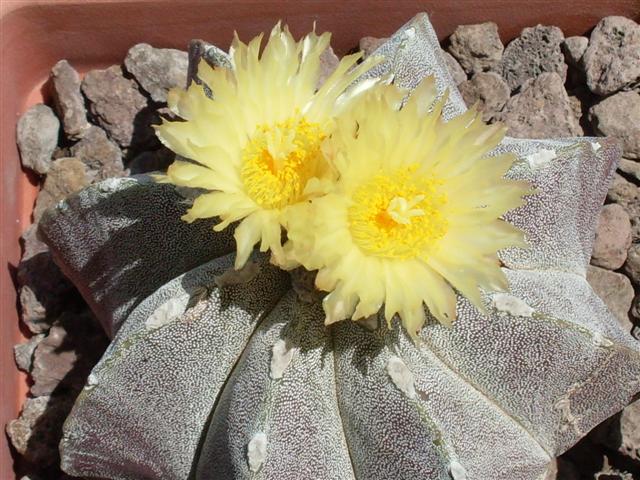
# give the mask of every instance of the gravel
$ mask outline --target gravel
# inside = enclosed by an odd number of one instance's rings
[[[84,100],[80,88],[81,84],[80,77],[77,71],[71,66],[67,60],[61,60],[52,68],[51,75],[53,86],[53,98],[56,111],[62,121],[64,132],[67,137],[72,140],[77,140],[83,137],[91,126],[87,119],[87,113]]]
[[[610,16],[602,19],[596,26],[591,34],[588,47],[583,58],[587,84],[591,91],[599,95],[608,95],[629,87],[640,80],[640,26],[632,20],[618,16]]]
[[[43,104],[37,104],[27,110],[20,118],[17,125],[17,142],[23,167],[24,166],[40,174],[46,174],[49,170],[53,153],[58,143],[60,124],[58,119],[51,108]]]
[[[629,216],[632,228],[632,241],[635,243],[640,243],[640,187],[636,184],[627,180],[622,175],[614,174],[612,183],[607,195],[607,200],[611,202],[616,203],[622,206]]]
[[[589,41],[587,37],[579,36],[574,36],[566,38],[562,43],[561,46],[564,53],[567,64],[574,67],[578,67],[583,56],[587,48]]]
[[[623,155],[628,158],[635,159],[640,159],[640,94],[633,91],[617,93],[604,99],[589,109],[589,117],[595,130],[599,135],[616,137],[621,140],[623,147]]]
[[[44,478],[53,478],[45,474],[59,461],[58,444],[62,429],[62,425],[72,406],[76,397],[62,396],[43,396],[27,399],[24,404],[19,418],[8,423],[6,431],[16,451],[28,461],[38,466]]]
[[[596,231],[593,248],[591,263],[598,266],[612,270],[620,269],[627,259],[627,252],[632,244],[631,226],[629,217],[625,210],[619,205],[615,204],[604,205],[601,211]]]
[[[472,75],[478,73],[496,69],[502,59],[504,48],[499,36],[497,24],[491,22],[486,22],[481,24],[467,25],[462,25],[457,27],[449,39],[450,43],[448,50],[451,55],[456,59],[467,74]]]
[[[59,395],[64,391],[78,392],[82,389],[93,365],[98,361],[102,353],[106,349],[108,340],[91,314],[86,308],[79,312],[71,311],[65,311],[55,322],[49,330],[45,338],[41,340],[34,351],[31,375],[33,381],[30,391],[34,397],[55,394]]]
[[[467,75],[458,62],[452,55],[445,51],[443,51],[443,56],[445,60],[447,68],[456,85],[460,86],[459,85],[467,80]]]
[[[385,37],[380,38],[368,36],[360,39],[359,44],[359,48],[363,53],[365,58],[370,55],[381,45],[389,39]]]
[[[567,68],[561,48],[564,38],[564,34],[558,27],[539,25],[523,29],[521,35],[510,43],[505,49],[502,60],[502,74],[512,91],[522,87],[530,80],[535,78],[544,73],[557,73],[561,79],[561,84],[566,80]]]
[[[122,147],[131,147],[136,132],[136,143],[143,143],[148,142],[148,136],[152,134],[148,125],[142,125],[143,117],[142,113],[147,106],[147,98],[141,93],[135,80],[125,78],[122,69],[118,64],[103,70],[93,70],[87,73],[82,82],[82,90],[90,105],[90,111],[96,120],[98,125],[104,129],[112,140]]]
[[[81,141],[75,144],[71,149],[71,154],[82,162],[87,166],[89,178],[93,181],[98,181],[106,178],[124,176],[125,172],[123,162],[123,154],[117,144],[109,140],[105,131],[96,126],[92,126]]]
[[[624,273],[628,276],[635,285],[640,285],[640,244],[636,243],[631,245],[628,251],[624,265],[623,269]]]
[[[145,43],[140,43],[130,48],[124,60],[124,64],[128,72],[132,74],[140,85],[149,95],[154,102],[166,102],[168,92],[171,88],[178,87],[185,88],[187,83],[188,52],[174,49],[155,48]]]
[[[634,295],[634,290],[629,278],[622,274],[602,268],[596,266],[590,265],[587,270],[587,280],[598,296],[602,299],[609,309],[614,315],[624,330],[631,332],[633,325],[630,321],[628,315]]]
[[[53,162],[37,198],[33,214],[35,221],[39,221],[44,211],[53,206],[59,201],[89,185],[89,179],[87,173],[87,167],[83,162],[75,158],[71,157],[58,159]]]
[[[476,74],[469,80],[465,81],[459,85],[459,89],[467,106],[470,107],[477,103],[479,110],[483,113],[482,117],[485,122],[491,121],[503,108],[510,97],[510,89],[502,77],[494,72],[481,72]]]
[[[32,333],[37,334],[47,332],[55,317],[64,310],[69,299],[76,295],[76,291],[54,262],[47,246],[35,237],[36,225],[32,225],[23,234],[23,256],[17,268],[17,280],[22,322]]]
[[[21,371],[28,373],[31,371],[33,364],[33,355],[36,348],[40,342],[45,336],[44,334],[38,334],[33,336],[24,342],[14,346],[14,357],[16,365]]]
[[[581,135],[583,132],[576,117],[562,79],[556,72],[545,72],[534,78],[527,81],[522,87],[522,91],[509,99],[501,113],[495,116],[496,120],[504,122],[509,128],[508,135],[519,138],[535,138],[568,137]]]
[[[619,163],[618,167],[619,171],[620,171],[636,182],[640,182],[640,162],[622,158]]]

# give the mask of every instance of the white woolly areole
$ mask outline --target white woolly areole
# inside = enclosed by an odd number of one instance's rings
[[[607,338],[603,336],[604,335],[600,332],[595,332],[593,335],[593,343],[597,346],[605,348],[609,348],[609,347],[613,346],[613,342]]]
[[[408,398],[413,399],[416,397],[416,393],[414,383],[415,379],[413,374],[409,369],[402,359],[394,355],[389,358],[386,369],[392,381],[398,389],[404,393]]]
[[[260,431],[253,436],[249,443],[247,452],[249,468],[253,472],[259,471],[266,457],[267,439],[266,434]]]
[[[583,434],[581,427],[580,429],[579,422],[580,418],[574,414],[572,410],[571,397],[575,392],[579,390],[581,386],[579,383],[572,384],[565,394],[555,403],[554,408],[555,410],[559,411],[565,424],[561,428],[563,432],[569,427],[573,427],[574,432],[581,437]]]
[[[145,327],[150,330],[159,328],[179,318],[185,311],[188,301],[188,297],[182,295],[181,297],[173,298],[162,304],[149,316],[145,322]]]
[[[227,285],[235,285],[249,282],[255,278],[259,272],[259,265],[255,262],[249,261],[239,270],[235,270],[234,268],[230,268],[222,274],[215,277],[215,282],[218,287],[221,288]]]
[[[591,144],[591,146],[594,152],[598,152],[601,148],[601,144],[597,142],[590,142]]]
[[[122,184],[119,178],[107,178],[98,184],[98,188],[100,192],[105,193],[109,193],[114,192],[122,188]]]
[[[270,366],[270,375],[272,379],[278,379],[282,378],[284,372],[290,363],[294,353],[294,349],[288,347],[285,340],[279,339],[274,345],[272,351],[272,356]]]
[[[83,387],[87,390],[93,389],[93,388],[99,384],[98,380],[95,374],[91,372],[87,378],[87,381],[85,387]]]
[[[514,316],[531,317],[535,310],[522,300],[508,293],[497,293],[492,296],[492,306],[499,311],[510,314]]]
[[[451,460],[449,467],[450,473],[453,480],[467,480],[467,473],[465,468],[456,460]]]
[[[532,169],[536,169],[541,167],[549,163],[549,162],[557,157],[556,151],[552,149],[542,149],[537,152],[529,155],[526,158],[531,168]]]

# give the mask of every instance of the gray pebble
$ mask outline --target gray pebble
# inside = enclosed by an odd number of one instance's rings
[[[467,75],[458,62],[452,55],[445,51],[442,52],[448,71],[455,83],[455,84],[459,85],[467,80]]]
[[[616,270],[624,264],[627,257],[627,252],[632,242],[630,218],[623,208],[623,207],[617,204],[607,204],[602,209],[598,221],[593,247],[591,263],[598,266],[612,270]]]
[[[640,244],[637,243],[630,246],[627,256],[623,269],[625,273],[629,276],[632,282],[636,287],[640,287]]]
[[[508,44],[504,52],[502,60],[502,74],[511,89],[515,90],[524,85],[528,80],[533,79],[546,72],[554,72],[559,75],[563,84],[566,78],[567,68],[560,46],[564,40],[563,32],[558,27],[539,25],[523,29],[521,35]]]
[[[32,224],[24,231],[21,237],[21,243],[23,251],[22,260],[23,261],[27,260],[37,254],[50,251],[49,250],[48,246],[39,239],[37,233],[37,224]]]
[[[89,185],[89,180],[85,164],[76,158],[71,157],[56,160],[52,163],[51,167],[37,198],[33,214],[36,221],[38,221],[46,209],[51,207],[61,200]]]
[[[636,180],[634,181],[640,182],[640,162],[623,158],[622,158],[618,165],[617,169]]]
[[[51,108],[43,104],[37,104],[28,109],[20,118],[17,125],[17,142],[23,166],[32,170],[40,174],[46,174],[50,167],[52,156],[58,142],[60,123],[58,119]]]
[[[640,460],[640,401],[637,400],[623,409],[620,421],[620,435],[621,439],[618,451],[624,455],[631,458],[637,462]],[[631,480],[633,475],[628,474]]]
[[[521,93],[510,98],[506,104],[502,112],[496,115],[496,120],[504,122],[509,128],[508,134],[514,137],[526,138],[568,137],[582,135],[582,130],[579,124],[564,86],[562,78],[556,73],[544,73],[523,85]]]
[[[85,135],[83,139],[71,148],[72,155],[84,163],[88,168],[88,175],[92,181],[97,181],[111,177],[117,176],[121,176],[125,175],[122,158],[122,153],[118,146],[108,138],[105,132],[101,128],[93,126]]]
[[[565,39],[561,44],[567,63],[574,67],[578,66],[588,46],[588,38],[581,36],[573,36]]]
[[[634,159],[640,159],[640,94],[633,91],[620,92],[605,99],[592,107],[589,112],[589,116],[594,128],[597,133],[606,136],[615,136],[621,140],[623,147],[623,156]]]
[[[22,234],[23,256],[18,266],[17,277],[21,310],[21,319],[31,332],[36,334],[48,331],[56,316],[60,314],[64,308],[69,306],[67,301],[70,293],[75,291],[53,260],[49,248],[37,238],[37,224],[33,224]]]
[[[187,80],[188,58],[187,52],[174,49],[155,48],[145,43],[140,43],[130,48],[124,61],[125,67],[135,78],[143,89],[148,92],[154,102],[167,102],[167,92],[172,88],[177,87],[186,88]]]
[[[632,20],[619,16],[610,16],[602,19],[597,25],[591,34],[588,47],[583,58],[588,87],[595,93],[601,95],[608,95],[631,85],[640,78],[640,26]]]
[[[640,292],[633,299],[630,311],[630,316],[636,324],[634,336],[637,340],[640,340],[640,328],[638,325],[640,322]]]
[[[481,72],[474,75],[471,79],[460,84],[459,89],[468,107],[472,107],[477,101],[479,110],[482,112],[482,117],[485,122],[492,120],[502,109],[510,97],[510,90],[508,86],[501,76],[493,72]]]
[[[89,312],[85,310],[79,313],[68,311],[61,315],[52,326],[47,335],[38,345],[34,352],[33,361],[31,394],[36,397],[66,391],[72,391],[79,392],[84,385],[93,366],[98,360],[106,348],[108,341],[105,335]]]
[[[359,48],[363,53],[365,58],[370,55],[380,46],[389,39],[385,37],[380,38],[367,36],[360,39],[359,44]]]
[[[33,360],[33,355],[36,348],[45,335],[43,334],[38,334],[33,336],[27,341],[14,346],[14,357],[17,367],[22,371],[28,373],[31,371]]]
[[[636,185],[630,182],[617,173],[614,173],[610,189],[607,194],[607,199],[622,206],[628,214],[631,221],[632,229],[632,241],[636,243],[640,242],[640,188]]]
[[[141,143],[145,141],[149,135],[150,126],[144,124],[143,111],[147,105],[147,101],[143,94],[139,91],[137,83],[133,80],[124,77],[120,66],[115,65],[103,70],[93,70],[87,73],[82,82],[82,91],[90,103],[90,111],[100,126],[108,133],[110,137],[122,147],[130,147],[134,141],[134,131],[137,135],[136,142]]]
[[[501,60],[503,54],[504,48],[498,33],[498,28],[496,24],[492,22],[486,22],[481,24],[465,25],[458,26],[450,38],[450,45],[448,50],[457,60],[466,73],[470,75],[480,72],[491,70],[497,67]]]
[[[628,315],[634,295],[634,291],[630,281],[625,275],[607,270],[590,264],[587,269],[587,280],[595,292],[604,302],[617,319],[619,323],[625,331],[631,332],[633,326],[629,319]]]
[[[54,396],[43,396],[35,398],[28,398],[25,402],[19,418],[11,421],[7,424],[6,431],[12,444],[18,453],[23,455],[25,459],[43,469],[55,465],[59,462],[58,444],[63,423],[73,404],[73,398]]]
[[[56,109],[62,121],[64,132],[69,139],[76,140],[80,139],[90,127],[87,117],[87,113],[83,97],[80,88],[81,82],[78,72],[65,60],[60,60],[52,69],[51,74],[53,85],[53,97]]]

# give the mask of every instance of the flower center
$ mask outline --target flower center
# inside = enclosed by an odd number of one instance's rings
[[[283,208],[300,200],[308,180],[318,175],[322,160],[320,148],[324,135],[318,124],[309,122],[303,118],[290,118],[285,121],[270,125],[262,125],[257,127],[256,131],[243,150],[241,177],[249,196],[260,206],[267,209]]]
[[[426,250],[446,233],[449,222],[442,216],[441,208],[447,201],[446,195],[438,190],[441,182],[429,177],[415,175],[416,166],[398,170],[390,174],[378,174],[355,190],[352,198],[353,202],[348,211],[348,219],[352,236],[355,242],[364,253],[371,255],[386,258],[408,259],[424,255]]]

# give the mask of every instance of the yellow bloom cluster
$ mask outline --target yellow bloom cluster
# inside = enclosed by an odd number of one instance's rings
[[[300,266],[317,271],[316,287],[329,293],[323,301],[327,324],[349,318],[356,320],[375,314],[382,308],[389,324],[396,313],[414,338],[426,321],[425,305],[437,320],[449,325],[456,317],[456,290],[482,309],[482,290],[504,290],[507,286],[496,252],[505,247],[526,246],[521,232],[500,218],[504,213],[521,205],[530,185],[503,178],[513,161],[512,155],[486,156],[505,136],[502,125],[485,126],[474,109],[447,123],[440,116],[446,98],[438,99],[434,79],[425,79],[411,94],[382,79],[355,81],[379,61],[372,57],[359,64],[360,54],[345,56],[323,85],[318,87],[321,54],[329,45],[329,34],[309,34],[297,43],[287,29],[275,26],[262,53],[260,36],[245,45],[236,36],[231,49],[232,69],[212,68],[202,62],[197,73],[214,93],[214,100],[207,98],[199,84],[171,92],[169,105],[185,121],[165,122],[156,130],[162,142],[184,158],[175,162],[167,171],[167,180],[178,185],[203,188],[210,191],[197,197],[184,219],[219,217],[218,231],[238,221],[234,234],[237,244],[236,268],[242,268],[257,242],[261,251],[271,250],[273,262],[286,269]]]

